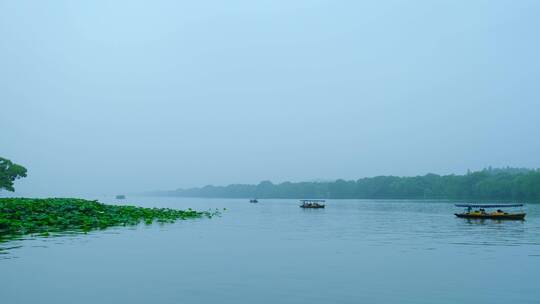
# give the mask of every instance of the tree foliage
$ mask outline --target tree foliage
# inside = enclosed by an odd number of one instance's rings
[[[9,160],[4,158],[0,158],[0,190],[4,189],[8,191],[15,191],[13,184],[15,180],[22,177],[26,177],[27,169],[20,165],[16,164]]]
[[[444,175],[430,174],[412,177],[380,176],[347,181],[341,179],[330,182],[299,182],[295,183],[287,182],[275,184],[269,181],[263,181],[257,185],[239,184],[224,186],[207,186],[200,188],[182,189],[161,193],[172,196],[199,197],[246,198],[317,198],[370,199],[383,198],[390,199],[413,198],[483,199],[540,199],[540,170],[535,170],[516,168],[490,169],[474,172],[469,172],[464,175]]]

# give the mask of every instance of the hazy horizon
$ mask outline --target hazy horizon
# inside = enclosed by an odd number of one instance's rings
[[[0,51],[0,155],[28,168],[28,177],[16,182],[17,195],[111,194],[244,183],[348,179],[382,175],[414,176],[429,173],[458,174],[487,167],[540,167],[539,115],[540,43],[540,1],[438,1],[366,1],[362,2],[308,1],[212,1],[188,2],[166,1],[21,2],[0,1],[0,32],[3,41]]]

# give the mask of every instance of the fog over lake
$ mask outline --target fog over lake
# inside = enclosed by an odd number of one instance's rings
[[[450,174],[492,166],[540,167],[538,131],[540,60],[539,1],[412,1],[294,1],[198,1],[194,2],[160,1],[24,2],[3,0],[0,4],[0,129],[0,149],[3,156],[28,167],[29,177],[18,182],[18,195],[108,194],[216,184],[301,181],[385,175]]]

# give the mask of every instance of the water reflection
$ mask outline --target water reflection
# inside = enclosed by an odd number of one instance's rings
[[[215,200],[205,208],[230,208],[234,216],[241,220],[228,224],[240,229],[255,229],[262,232],[271,233],[281,231],[285,240],[298,240],[307,238],[361,241],[365,246],[403,246],[412,249],[436,250],[438,244],[497,246],[539,245],[539,235],[536,229],[528,230],[539,226],[535,216],[538,211],[535,204],[532,208],[531,221],[517,221],[482,219],[464,219],[454,218],[451,202],[445,201],[356,201],[352,200],[330,201],[326,209],[311,209],[299,208],[295,200],[285,200],[263,201],[259,204],[246,205],[234,200]],[[87,233],[74,230],[51,234],[48,238],[43,238],[38,235],[33,235],[0,240],[0,253],[5,254],[22,246],[12,247],[4,243],[38,240],[44,242],[76,236],[76,240],[80,239],[79,235]],[[113,234],[121,234],[123,230],[137,230],[145,225],[138,225],[90,232],[91,235],[103,237]],[[169,229],[167,225],[180,225],[176,224],[162,224],[146,225],[146,229],[155,229],[157,225],[160,230]],[[172,205],[170,200],[163,200],[169,204],[153,204],[152,207],[184,207]],[[143,199],[141,205],[148,207],[148,201]],[[286,233],[279,227],[289,227]],[[63,244],[62,239],[56,243]],[[257,218],[258,223],[252,221]]]
[[[300,303],[309,298],[310,303],[420,303],[454,303],[465,302],[494,303],[535,301],[540,295],[535,283],[540,277],[540,205],[529,205],[526,221],[505,221],[460,219],[455,217],[453,203],[448,201],[328,200],[325,209],[301,209],[296,200],[260,200],[257,205],[240,200],[153,198],[143,198],[126,203],[149,207],[192,208],[202,210],[225,207],[229,210],[220,217],[204,220],[182,221],[172,224],[113,228],[81,235],[75,232],[45,238],[30,236],[1,244],[4,248],[0,257],[18,257],[18,263],[10,259],[1,260],[0,286],[12,286],[4,294],[9,303],[24,303],[39,302],[39,297],[9,291],[30,284],[40,287],[40,295],[58,298],[58,303],[65,303],[85,290],[84,286],[92,285],[97,294],[107,294],[106,300],[87,295],[80,304],[115,301],[135,303],[159,302],[164,303],[234,303],[245,302],[268,303]],[[471,292],[469,286],[485,291],[498,284],[506,286],[504,292],[493,289],[493,294]],[[58,285],[67,285],[71,287],[64,298],[53,292]],[[65,273],[74,275],[75,269],[81,285],[66,278]],[[42,264],[43,256],[57,262]]]

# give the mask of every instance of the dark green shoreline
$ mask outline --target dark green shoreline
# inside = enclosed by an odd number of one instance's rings
[[[219,213],[215,211],[205,211],[201,212],[190,209],[182,210],[163,208],[149,208],[121,205],[108,205],[95,201],[73,198],[48,198],[44,199],[26,198],[0,198],[0,242],[4,239],[10,239],[30,234],[38,234],[46,237],[51,233],[72,232],[86,232],[97,229],[104,229],[109,227],[135,225],[140,223],[151,224],[155,222],[164,223],[172,223],[180,220],[202,218],[210,218]]]
[[[158,191],[146,193],[148,195],[183,197],[223,198],[281,198],[288,199],[301,198],[324,199],[457,199],[480,200],[540,200],[540,169],[514,168],[490,168],[475,172],[469,172],[463,175],[446,175],[428,174],[421,176],[402,177],[396,176],[381,176],[361,178],[356,180],[345,180],[341,179],[330,181],[302,182],[286,182],[275,184],[269,181],[263,181],[258,184],[233,184],[226,186],[214,186],[210,185],[198,188],[180,189],[169,191]]]

